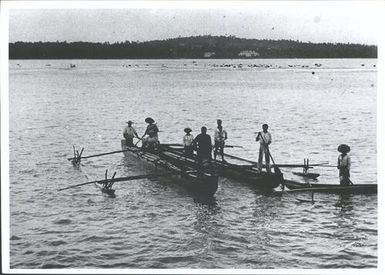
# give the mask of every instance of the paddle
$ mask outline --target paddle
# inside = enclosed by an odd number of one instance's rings
[[[275,162],[270,152],[268,145],[262,135],[260,133],[260,136],[265,144],[266,144],[266,147],[268,154],[272,161],[274,166],[274,170],[276,175],[279,176],[282,181],[282,190],[284,187],[284,183],[283,174],[279,168],[279,167],[275,165]]]
[[[269,147],[263,136],[260,134],[259,134],[263,141],[266,145],[266,147],[268,154],[272,161],[274,166],[275,173],[279,175],[282,175],[282,173],[279,168],[279,167],[275,165],[275,162],[270,152]]]
[[[133,145],[136,146],[139,142],[140,141],[143,139],[147,132],[146,130],[145,132],[141,138]]]
[[[60,191],[76,187],[94,183],[100,183],[104,184],[108,182],[117,182],[128,181],[132,180],[150,178],[154,178],[171,175],[174,174],[180,174],[178,173],[172,172],[174,173],[169,172],[171,173],[156,174],[138,175],[134,176],[122,177],[118,178],[114,178],[115,174],[114,175],[112,179],[108,180],[109,179],[100,180],[96,180],[83,183],[70,186],[63,188],[58,189],[58,191]]]
[[[276,174],[281,175],[282,173],[278,166],[275,165],[275,162],[271,154],[268,145],[266,148],[269,155],[273,163],[275,172]]]

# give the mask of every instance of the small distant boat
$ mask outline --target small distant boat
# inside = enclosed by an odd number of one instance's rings
[[[218,187],[218,176],[214,171],[210,171],[210,169],[205,169],[203,173],[199,173],[195,166],[182,161],[179,157],[166,150],[162,150],[158,152],[151,152],[143,150],[137,146],[132,147],[126,146],[125,140],[121,140],[122,149],[125,156],[136,160],[140,160],[148,163],[160,170],[164,170],[168,172],[174,172],[173,177],[179,178],[178,184],[182,185],[197,195],[210,197],[214,195]]]
[[[358,184],[343,186],[345,185],[333,184],[328,184],[316,183],[312,184],[306,183],[301,183],[293,181],[285,180],[285,187],[286,187],[292,191],[298,192],[303,191],[321,192],[328,193],[340,193],[363,194],[377,194],[377,184]]]

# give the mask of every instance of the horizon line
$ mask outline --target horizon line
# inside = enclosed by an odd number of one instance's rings
[[[298,40],[290,39],[284,39],[286,38],[278,39],[256,38],[250,38],[238,37],[234,35],[196,35],[192,36],[182,36],[166,38],[162,39],[142,40],[143,41],[135,40],[113,41],[115,42],[108,41],[69,41],[65,40],[59,41],[60,40],[52,41],[23,41],[19,40],[13,42],[9,41],[8,44],[21,42],[24,43],[99,43],[103,44],[107,43],[111,44],[124,43],[128,42],[143,43],[158,41],[164,41],[169,40],[189,38],[206,37],[219,37],[232,38],[248,40],[254,40],[277,41],[290,41],[300,43],[326,44],[354,44],[368,46],[374,46],[378,47],[378,44],[369,44],[361,42],[327,42],[325,41],[321,42],[305,41],[297,39]]]

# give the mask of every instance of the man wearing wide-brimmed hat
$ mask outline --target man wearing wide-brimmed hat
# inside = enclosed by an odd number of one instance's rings
[[[155,150],[157,147],[159,142],[158,139],[158,134],[159,130],[155,122],[151,117],[147,117],[145,120],[146,123],[148,123],[148,125],[144,134],[144,136],[146,135],[148,136],[143,139],[143,147],[150,150]]]
[[[350,152],[350,148],[347,144],[342,144],[338,146],[337,150],[341,153],[338,158],[338,162],[337,167],[339,170],[340,185],[349,185],[353,183],[350,180],[350,174],[351,160],[349,154],[348,156],[348,152]]]
[[[184,154],[186,157],[193,158],[193,151],[194,147],[193,144],[194,136],[191,134],[189,134],[193,131],[189,128],[185,128],[184,131],[187,134],[183,137],[184,153]]]
[[[137,134],[136,130],[132,127],[133,122],[130,120],[128,121],[127,122],[128,126],[124,128],[123,135],[126,140],[126,145],[129,146],[134,146],[133,141],[134,136],[140,139]]]

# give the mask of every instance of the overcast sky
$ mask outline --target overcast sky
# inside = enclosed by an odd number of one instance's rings
[[[48,9],[34,5],[17,8],[12,8],[9,12],[9,42],[22,41],[87,41],[91,42],[142,41],[171,38],[182,36],[209,35],[232,35],[243,38],[270,39],[287,39],[316,42],[343,42],[373,44],[377,44],[377,39],[381,33],[383,12],[378,6],[379,2],[368,2],[348,1],[336,3],[329,1],[312,2],[274,1],[270,2],[256,1],[244,3],[231,3],[227,2],[208,5],[201,3],[182,6],[171,3],[162,5],[145,3],[135,8],[131,5],[122,7],[122,1],[118,6],[110,5],[101,5],[89,2],[81,6],[75,5],[55,6],[60,8]]]

